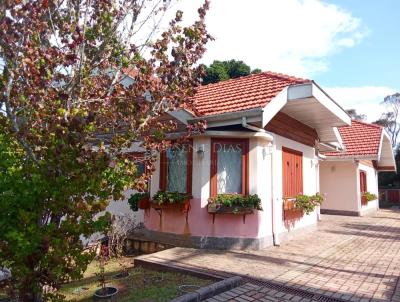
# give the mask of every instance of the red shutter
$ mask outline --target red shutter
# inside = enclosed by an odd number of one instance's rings
[[[367,181],[366,172],[361,170],[360,170],[359,174],[360,180],[360,192],[363,193],[367,192]]]
[[[303,194],[303,174],[302,165],[303,157],[301,152],[283,147],[282,150],[282,166],[283,188],[283,197],[294,197],[299,194]]]

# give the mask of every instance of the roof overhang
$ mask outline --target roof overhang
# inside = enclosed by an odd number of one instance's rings
[[[237,125],[242,123],[242,117],[246,117],[247,122],[252,123],[258,123],[262,121],[263,109],[261,108],[254,108],[256,109],[245,110],[234,112],[225,113],[205,116],[192,118],[187,122],[194,123],[200,121],[207,121],[207,128],[218,127],[233,125]]]
[[[379,148],[378,159],[377,164],[378,162],[378,171],[391,171],[396,172],[396,164],[394,155],[390,138],[386,131],[383,128],[382,132],[380,144]]]
[[[179,110],[170,111],[166,112],[172,117],[186,125],[188,125],[189,122],[187,122],[195,117],[195,116],[192,112],[186,109],[177,109]]]
[[[263,128],[268,124],[277,113],[281,111],[317,131],[319,138],[321,142],[338,144],[340,147],[342,144],[342,140],[336,128],[340,126],[351,125],[351,119],[349,115],[313,81],[306,84],[292,85],[285,88],[277,95],[263,108],[258,108],[233,112],[197,117],[188,117],[186,122],[190,124],[199,121],[207,121],[207,128],[241,124],[243,117],[246,117],[248,123],[252,123]]]
[[[321,142],[330,143],[335,142],[341,145],[342,141],[336,127],[348,125],[351,125],[351,117],[324,91],[313,81],[308,83],[290,86],[285,89],[267,104],[263,118],[263,125],[265,125],[280,111],[307,125],[316,130]]]
[[[380,172],[395,172],[397,171],[395,159],[392,147],[390,138],[386,131],[383,128],[380,141],[378,154],[350,155],[342,155],[338,154],[337,156],[328,155],[327,158],[328,161],[346,161],[353,160],[351,161],[367,160],[371,160],[377,162],[376,169]]]
[[[265,132],[243,131],[227,131],[209,130],[211,131],[206,131],[201,133],[195,134],[191,137],[210,137],[233,138],[258,138],[265,141],[272,142],[274,137],[270,134]],[[178,133],[179,132],[175,133],[167,134],[167,139],[171,140],[186,136],[187,134],[186,132]]]

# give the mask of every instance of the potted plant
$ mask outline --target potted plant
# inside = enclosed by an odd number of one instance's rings
[[[261,200],[257,194],[252,195],[230,194],[218,194],[208,200],[208,204],[207,208],[209,213],[214,214],[230,213],[235,214],[251,214],[255,210],[262,210],[261,204]]]
[[[324,200],[323,196],[319,193],[314,194],[316,195],[308,195],[300,194],[296,196],[294,203],[294,208],[302,210],[304,213],[309,214],[314,211],[317,206],[322,204],[323,200]]]
[[[150,201],[149,194],[146,192],[138,192],[133,194],[132,194],[128,200],[128,202],[133,212],[134,211],[138,211],[138,209],[146,209],[150,208]]]
[[[109,299],[116,295],[118,293],[118,289],[116,287],[108,286],[107,287],[106,280],[105,271],[105,267],[109,259],[108,245],[102,245],[100,249],[99,260],[99,268],[98,279],[100,287],[100,288],[95,291],[94,296],[95,299]]]
[[[364,192],[363,194],[362,192],[361,201],[362,205],[367,205],[368,203],[369,202],[377,199],[377,196],[375,194],[368,192]]]
[[[174,192],[158,191],[153,197],[151,202],[151,206],[154,208],[158,209],[173,208],[178,208],[182,210],[184,212],[188,212],[190,209],[190,197],[187,193]]]

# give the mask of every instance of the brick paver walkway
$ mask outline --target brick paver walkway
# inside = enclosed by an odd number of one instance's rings
[[[228,251],[200,250],[185,248],[175,248],[138,258],[149,263],[161,264],[193,270],[210,272],[220,276],[241,275],[273,282],[327,296],[352,301],[400,301],[400,286],[396,289],[400,273],[400,210],[381,210],[376,217],[367,217],[323,216],[323,221],[318,225],[318,230],[300,235],[279,247],[273,247],[260,251]]]
[[[206,300],[206,302],[247,302],[252,301],[271,302],[280,301],[303,302],[317,302],[318,300],[311,299],[296,295],[279,291],[265,287],[255,285],[250,283],[246,283],[229,291],[222,293]]]

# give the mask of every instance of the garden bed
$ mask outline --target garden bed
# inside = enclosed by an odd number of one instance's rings
[[[107,286],[113,286],[118,288],[118,293],[113,300],[118,301],[152,301],[157,302],[168,301],[180,295],[178,287],[185,284],[199,286],[204,286],[212,283],[212,281],[197,278],[183,274],[167,272],[162,272],[141,268],[134,268],[132,263],[135,258],[125,257],[118,261],[114,259],[109,261],[105,268],[107,276]],[[60,291],[61,294],[65,295],[68,301],[86,302],[93,301],[92,297],[99,284],[98,283],[96,274],[98,271],[98,264],[95,260],[88,268],[82,280],[66,284]],[[120,264],[121,262],[128,268],[129,276],[122,278],[113,278],[119,273],[124,272]]]

